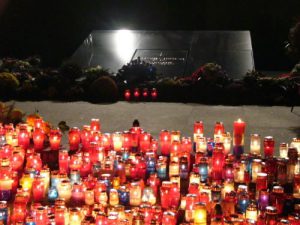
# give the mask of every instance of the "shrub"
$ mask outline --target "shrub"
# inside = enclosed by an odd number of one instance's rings
[[[7,97],[14,93],[19,85],[19,82],[17,78],[12,73],[2,72],[4,73],[0,73],[0,94],[4,96],[1,97]]]
[[[91,101],[96,102],[116,102],[118,99],[118,88],[114,80],[111,78],[107,76],[104,76],[97,79],[89,86],[88,91],[88,96]]]
[[[78,64],[70,62],[65,62],[67,63],[63,63],[60,69],[61,75],[65,77],[66,78],[71,79],[69,80],[73,81],[78,78],[82,76],[83,72],[81,67]]]

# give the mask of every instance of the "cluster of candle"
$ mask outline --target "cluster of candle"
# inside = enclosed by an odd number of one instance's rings
[[[69,144],[68,148],[62,147],[60,143],[62,135],[58,129],[52,129],[48,136],[41,131],[42,119],[36,119],[33,127],[21,123],[15,127],[10,124],[0,126],[0,224],[11,224],[42,225],[48,224],[65,225],[93,224],[98,225],[122,224],[126,225],[151,224],[173,225],[178,224],[211,225],[226,224],[256,224],[263,225],[300,224],[300,160],[298,156],[300,152],[300,140],[296,138],[292,140],[291,144],[281,143],[279,149],[280,157],[275,157],[275,143],[272,137],[261,138],[258,134],[251,135],[249,154],[244,153],[245,122],[238,120],[233,123],[233,135],[226,131],[222,122],[216,122],[213,138],[204,137],[204,126],[202,122],[195,122],[193,137],[181,137],[180,131],[163,130],[157,140],[138,126],[134,126],[128,131],[102,134],[99,119],[92,119],[90,125],[85,125],[81,130],[75,127],[70,129],[68,136]]]
[[[156,88],[152,88],[151,90],[148,90],[148,88],[144,88],[143,90],[138,89],[140,88],[136,88],[132,91],[132,93],[130,89],[126,89],[124,92],[124,99],[127,101],[129,101],[133,99],[137,101],[140,100],[147,100],[151,99],[152,100],[156,100],[158,95],[157,90]]]

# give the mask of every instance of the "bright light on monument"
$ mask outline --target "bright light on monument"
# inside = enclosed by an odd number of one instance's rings
[[[128,62],[130,61],[135,49],[134,44],[135,38],[133,32],[129,30],[121,29],[123,30],[118,30],[115,35],[115,41],[117,53],[121,59]]]

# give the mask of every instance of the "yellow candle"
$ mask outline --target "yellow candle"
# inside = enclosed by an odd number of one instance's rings
[[[84,194],[85,204],[90,206],[94,204],[94,190],[92,189],[89,189],[85,190]]]
[[[3,179],[0,179],[0,190],[11,190],[12,188],[12,186],[13,180],[8,177],[7,177]]]
[[[69,180],[64,179],[63,181],[62,179],[62,181],[58,183],[57,188],[59,196],[59,197],[64,199],[66,201],[64,202],[69,202],[70,198],[71,198],[71,194],[72,186]]]
[[[174,161],[172,161],[169,166],[169,177],[174,176],[180,175],[179,174],[179,163]]]
[[[173,183],[177,183],[177,184],[180,189],[180,176],[176,175],[177,176],[172,176],[170,177],[170,181]]]
[[[110,189],[109,199],[109,203],[110,205],[115,206],[119,204],[119,200],[118,191],[115,189]]]
[[[256,221],[257,221],[258,214],[257,209],[255,205],[256,204],[250,204],[246,210],[246,219],[250,219]]]
[[[286,143],[280,143],[280,144],[279,150],[280,158],[288,158],[288,144]]]
[[[223,142],[224,148],[224,152],[227,156],[230,152],[231,150],[231,144],[232,140],[231,136],[229,132],[228,132],[224,134],[223,135]]]
[[[191,172],[190,174],[189,183],[195,183],[200,184],[200,175],[197,173]]]
[[[298,154],[299,156],[300,154],[300,138],[293,138],[291,143],[291,147],[293,147],[297,148]]]
[[[134,182],[135,183],[131,183],[130,192],[130,205],[133,206],[139,206],[141,203],[141,196],[142,198],[141,188],[139,184]]]
[[[204,137],[198,137],[196,141],[196,152],[205,152],[207,148],[206,138]]]
[[[177,141],[180,142],[180,135],[181,135],[180,131],[172,131],[171,134],[171,144],[173,141]]]
[[[47,192],[49,187],[50,181],[50,172],[49,168],[45,168],[40,171],[40,175],[42,178],[44,182],[45,186],[44,191],[45,189],[45,195]]]
[[[99,203],[105,207],[107,206],[108,198],[106,191],[102,191],[99,196]]]
[[[112,138],[113,140],[113,147],[115,151],[121,151],[122,145],[122,134],[121,132],[118,132],[114,133]]]
[[[250,143],[250,153],[254,155],[258,155],[260,154],[261,144],[261,139],[259,134],[251,134]]]
[[[230,192],[234,191],[234,182],[229,181],[225,181],[224,184],[222,195],[223,199],[225,198],[227,192],[228,193],[232,193]]]
[[[20,185],[21,185],[23,190],[31,190],[33,181],[34,180],[33,177],[29,176],[31,175],[27,173],[25,173],[20,180]]]
[[[252,163],[252,182],[256,182],[257,176],[257,174],[261,172],[262,167],[261,163],[263,162],[259,159],[254,159]]]
[[[197,203],[195,206],[194,219],[194,225],[206,225],[207,223],[207,212],[205,204],[201,203]]]
[[[76,208],[72,208],[71,210],[70,208],[69,221],[69,225],[81,225],[82,217],[80,210],[81,209]]]

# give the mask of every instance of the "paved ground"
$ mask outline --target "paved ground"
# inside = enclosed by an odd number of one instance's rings
[[[69,126],[75,126],[82,127],[83,124],[88,124],[91,118],[99,118],[101,122],[103,132],[107,132],[122,131],[130,128],[133,120],[138,119],[145,130],[150,132],[157,138],[161,129],[176,130],[180,130],[184,136],[192,136],[194,121],[199,120],[204,121],[205,129],[205,136],[209,137],[213,136],[213,129],[215,121],[223,121],[226,130],[232,132],[233,121],[240,117],[247,123],[246,132],[246,146],[249,146],[249,135],[252,133],[259,133],[262,137],[270,135],[275,138],[277,149],[280,142],[290,142],[293,137],[300,136],[300,107],[295,107],[294,111],[292,114],[289,107],[280,107],[276,106],[272,107],[250,106],[212,106],[196,104],[168,103],[135,103],[119,102],[115,104],[93,104],[85,102],[59,103],[46,101],[40,102],[16,102],[16,106],[23,110],[28,114],[38,109],[43,118],[55,125],[60,121],[65,120]]]

